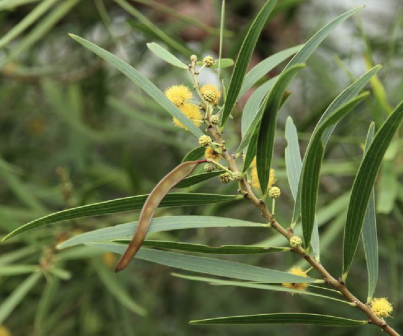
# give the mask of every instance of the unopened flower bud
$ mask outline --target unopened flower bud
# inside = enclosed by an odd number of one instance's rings
[[[220,175],[219,174],[220,181],[225,184],[230,182],[231,180],[231,175],[228,173],[224,173]]]
[[[215,166],[210,164],[206,164],[205,166],[204,164],[204,171],[207,172],[211,172],[215,170]]]
[[[271,187],[273,188],[270,188],[269,192],[269,196],[270,198],[274,198],[275,199],[280,197],[281,193],[281,192],[280,188],[276,187]]]
[[[200,146],[204,146],[205,147],[209,145],[212,141],[211,137],[207,136],[208,135],[204,135],[199,138],[199,142]]]
[[[238,181],[242,180],[243,176],[242,173],[238,172],[234,172],[232,175],[233,180]]]
[[[195,55],[191,55],[190,59],[192,62],[196,62],[197,60],[197,56]]]
[[[212,67],[214,63],[214,58],[211,56],[206,56],[205,58],[204,56],[203,63],[204,63],[206,67]]]
[[[291,236],[290,243],[291,247],[295,248],[301,246],[302,242],[302,239],[301,238],[297,236],[293,236],[292,238]]]
[[[211,90],[208,90],[203,93],[203,98],[204,98],[206,102],[211,103],[212,103],[216,100],[216,96],[215,92]]]
[[[212,116],[211,116],[210,120],[213,125],[218,125],[220,120],[219,121],[219,117],[218,115],[214,115]]]

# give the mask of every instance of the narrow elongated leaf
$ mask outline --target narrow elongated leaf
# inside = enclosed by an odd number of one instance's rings
[[[196,174],[186,178],[176,185],[175,188],[185,188],[202,182],[210,179],[223,173],[223,171],[220,170],[216,171],[197,174]]]
[[[148,43],[147,46],[155,55],[163,60],[168,63],[177,67],[185,69],[188,69],[188,66],[181,61],[175,56],[155,42],[151,42],[153,43]]]
[[[359,103],[369,95],[369,93],[364,93],[359,96],[349,101],[334,111],[332,114],[328,115],[316,129],[312,135],[305,157],[301,175],[301,214],[303,234],[306,249],[308,248],[311,240],[315,218],[319,185],[320,171],[323,159],[325,144],[324,146],[323,136],[326,130],[327,129],[336,123],[355,107]]]
[[[384,155],[403,118],[403,102],[401,102],[384,123],[377,133],[362,162],[359,169],[354,182],[348,210],[343,245],[343,272],[342,279],[345,281],[352,263],[358,244],[366,212],[376,177]]]
[[[140,248],[146,236],[154,214],[162,200],[170,190],[187,176],[201,163],[206,162],[204,159],[200,161],[190,161],[181,163],[165,176],[153,189],[147,198],[142,208],[134,235],[126,251],[118,263],[116,267],[115,271],[118,272],[126,268],[137,252]]]
[[[315,129],[319,127],[327,117],[331,114],[342,105],[351,99],[357,96],[359,93],[369,81],[373,75],[374,75],[380,70],[381,66],[378,65],[368,71],[350,85],[342,92],[335,98],[323,114],[315,128]],[[300,214],[301,208],[301,190],[300,186],[299,186],[295,203],[294,208],[292,221],[291,225],[292,229],[296,224],[298,220]],[[337,123],[336,124],[328,128],[325,132],[323,136],[323,142],[325,147]]]
[[[182,162],[191,161],[197,160],[204,156],[205,151],[205,147],[199,147],[192,150],[188,153],[185,156],[182,160]]]
[[[33,273],[14,289],[14,290],[6,299],[1,302],[0,307],[0,324],[2,324],[19,304],[21,303],[24,298],[29,292],[36,284],[38,282],[42,275],[41,273]]]
[[[290,48],[286,49],[275,54],[270,56],[259,63],[250,70],[245,77],[242,84],[242,87],[239,94],[238,99],[242,97],[246,92],[256,84],[259,80],[261,78],[270,71],[288,58],[293,55],[301,49],[304,45],[300,45]]]
[[[350,327],[368,324],[368,321],[364,320],[354,320],[340,317],[316,314],[298,313],[275,313],[271,314],[267,314],[249,315],[213,318],[201,320],[191,321],[190,324],[195,325],[209,325],[232,324],[284,324],[307,325],[316,325],[334,327]]]
[[[364,221],[362,235],[368,274],[368,291],[367,302],[370,302],[374,294],[377,282],[379,265],[378,249],[377,232],[376,221],[375,198],[374,188],[373,187]],[[371,123],[368,132],[366,140],[365,147],[364,156],[367,151],[373,140],[374,135],[375,131],[375,123]]]
[[[254,146],[249,146],[251,141],[252,138],[255,137],[257,142],[257,137],[259,133],[261,119],[269,104],[270,99],[270,105],[277,104],[279,101],[280,107],[284,97],[284,92],[286,88],[290,82],[295,76],[297,72],[301,70],[304,66],[303,64],[292,67],[286,71],[283,71],[281,75],[277,77],[277,78],[271,89],[260,106],[258,111],[255,115],[252,121],[251,121],[237,150],[238,154],[242,152],[247,145],[248,147],[248,153],[250,150],[254,151]],[[252,158],[256,155],[256,151],[249,154]],[[274,102],[274,94],[276,99]]]
[[[302,163],[299,145],[298,139],[298,135],[297,130],[291,117],[288,117],[286,121],[285,132],[285,137],[287,141],[287,146],[285,149],[285,155],[286,169],[288,180],[293,198],[296,199],[297,195],[299,180],[302,167]]]
[[[148,195],[137,195],[139,196],[134,196],[107,201],[73,208],[57,212],[35,220],[24,225],[15,230],[5,237],[3,241],[7,240],[16,235],[57,222],[91,216],[95,216],[108,214],[131,210],[137,210],[141,209]],[[160,207],[167,207],[190,206],[215,203],[243,199],[243,197],[239,195],[225,195],[209,194],[171,193],[164,198],[160,204]]]
[[[212,228],[243,227],[258,227],[262,228],[267,227],[267,223],[258,223],[240,220],[229,218],[209,216],[170,216],[168,217],[159,217],[152,220],[148,233],[161,232],[175,230],[202,228]],[[81,244],[85,244],[91,242],[114,240],[131,239],[138,222],[134,222],[96,230],[73,237],[59,245],[58,248],[61,249]]]
[[[289,69],[297,64],[305,63],[312,54],[320,44],[330,33],[334,29],[341,23],[349,17],[357,12],[364,7],[358,7],[347,12],[341,15],[324,27],[313,36],[308,41],[296,55],[292,59],[283,70],[282,74]],[[242,152],[244,148],[248,145],[259,124],[261,118],[263,114],[263,111],[259,111],[254,120],[250,125],[237,151],[238,154]],[[267,95],[265,102],[261,105],[265,105],[270,95]],[[299,206],[299,202],[295,203]]]
[[[302,167],[302,163],[299,146],[297,129],[296,128],[291,117],[288,117],[286,123],[285,131],[285,135],[287,142],[287,146],[285,150],[285,156],[287,176],[289,182],[292,195],[295,201],[297,197],[299,183]],[[311,244],[316,260],[320,261],[320,244],[319,239],[318,224],[315,216],[314,228],[312,233]]]
[[[225,255],[238,254],[242,255],[251,254],[269,253],[276,252],[287,252],[292,249],[288,247],[269,247],[265,246],[235,245],[225,245],[214,247],[202,244],[197,244],[178,242],[167,241],[153,240],[147,240],[143,242],[143,246],[158,248],[178,250],[209,254],[221,254]],[[127,244],[130,241],[126,240],[117,241],[115,242]]]
[[[195,276],[189,276],[180,274],[172,273],[172,275],[181,278],[189,280],[196,281],[207,282],[213,285],[230,286],[234,286],[248,288],[263,290],[269,290],[273,291],[284,292],[292,294],[296,294],[312,296],[320,298],[327,299],[339,302],[346,304],[351,305],[351,303],[347,301],[315,293],[306,290],[302,291],[301,290],[291,289],[284,287],[280,285],[271,285],[241,281],[221,280],[223,279],[210,278]]]
[[[98,46],[76,35],[70,34],[72,38],[85,47],[90,50],[110,64],[125,75],[143,90],[169,113],[175,118],[179,120],[182,124],[198,138],[203,135],[200,129],[194,125],[192,121],[183,113],[149,80],[139,72],[121,59]]]
[[[276,5],[277,0],[268,0],[258,14],[250,27],[241,47],[231,78],[223,112],[221,124],[223,127],[227,121],[238,98],[247,69],[249,63],[257,41],[262,30],[265,25],[270,13]]]
[[[211,68],[213,69],[226,68],[230,67],[234,65],[234,61],[232,59],[228,58],[222,58],[218,60],[215,60],[213,65]],[[197,64],[198,65],[202,66],[204,64],[202,61],[198,61]]]
[[[1,49],[17,37],[27,28],[31,25],[38,19],[55,3],[60,0],[47,0],[43,1],[31,11],[17,24],[7,33],[0,39],[0,47]]]
[[[242,115],[241,125],[241,129],[242,137],[246,134],[248,128],[258,112],[263,100],[274,84],[277,78],[275,77],[267,81],[258,88],[250,97],[245,105]]]
[[[156,250],[141,248],[135,258],[136,258],[172,267],[190,271],[209,274],[219,276],[244,280],[261,282],[278,283],[288,282],[299,283],[315,283],[318,279],[300,277],[289,273],[278,271],[225,260],[194,256]],[[89,246],[120,254],[124,253],[126,247],[119,244],[112,244],[90,243]]]
[[[98,275],[105,287],[117,301],[132,312],[141,316],[147,316],[147,311],[133,300],[131,296],[121,284],[120,285],[119,279],[112,271],[108,269],[104,266],[98,262],[93,264]]]
[[[293,79],[294,79],[297,73],[306,66],[302,64],[296,64],[285,71],[281,74],[268,95],[268,97],[263,109],[263,113],[258,133],[256,157],[256,164],[259,181],[263,195],[267,194],[267,188],[269,180],[270,171],[273,153],[275,135],[277,119],[277,114],[283,100],[285,90]]]

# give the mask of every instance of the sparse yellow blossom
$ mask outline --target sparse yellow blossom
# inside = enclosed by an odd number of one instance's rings
[[[220,154],[213,149],[214,148],[208,147],[205,151],[205,157],[208,159],[215,160],[213,161],[218,161],[220,157]]]
[[[221,96],[221,92],[218,89],[216,85],[210,84],[205,84],[207,85],[203,85],[200,89],[200,91],[205,99],[206,99],[205,94],[206,96],[207,92],[211,91],[213,92],[215,96],[213,101],[211,103],[215,105],[217,104]],[[210,102],[209,100],[208,102]]]
[[[259,181],[258,176],[256,165],[256,157],[251,164],[252,169],[251,174],[251,183],[252,187],[257,188],[255,189],[260,189],[260,185]],[[274,169],[270,169],[270,173],[268,185],[268,190],[270,190],[272,188],[276,181],[275,176],[275,171]]]
[[[390,315],[393,311],[393,309],[392,305],[388,300],[387,298],[373,298],[370,303],[372,311],[378,316],[381,317],[390,317]]]
[[[300,291],[306,290],[307,286],[308,288],[308,283],[289,283],[285,282],[287,283],[282,283],[282,286],[289,289],[302,290]],[[308,278],[307,272],[305,271],[301,268],[297,266],[293,266],[288,272],[290,274],[297,275],[295,276],[300,276],[306,278]]]
[[[186,103],[179,107],[179,109],[198,127],[201,125],[202,121],[202,114],[200,110],[197,106],[194,105],[189,103]],[[179,119],[173,118],[173,119],[173,123],[177,126],[186,130],[188,129],[178,120]]]
[[[189,88],[183,85],[176,85],[168,88],[165,92],[166,97],[177,106],[180,107],[184,105],[188,100],[192,99],[193,95]]]

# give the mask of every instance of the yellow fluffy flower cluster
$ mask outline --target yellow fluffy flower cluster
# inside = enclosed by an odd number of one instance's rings
[[[218,161],[220,157],[220,154],[213,149],[214,148],[208,147],[207,147],[205,151],[205,157],[208,159],[215,160],[213,161]]]
[[[172,86],[165,91],[166,97],[172,102],[198,127],[202,124],[202,115],[200,111],[199,107],[188,102],[193,96],[193,95],[189,88],[183,85],[176,86]],[[177,126],[186,130],[188,129],[177,119],[173,117],[173,123]]]
[[[251,174],[251,183],[252,187],[257,188],[255,189],[260,189],[260,185],[259,181],[258,176],[256,165],[256,158],[255,158],[252,163],[251,166],[252,167]],[[272,188],[276,181],[275,174],[275,170],[271,168],[270,173],[268,186],[268,190],[270,190]]]
[[[390,317],[390,315],[393,311],[393,309],[392,305],[388,300],[387,298],[373,298],[370,303],[372,311],[378,316],[381,317]]]
[[[307,289],[306,288],[308,287],[308,283],[289,283],[285,282],[287,283],[282,283],[282,286],[289,289],[293,289],[302,291]],[[288,272],[288,273],[306,278],[308,278],[307,272],[305,271],[301,268],[297,266],[293,266]]]

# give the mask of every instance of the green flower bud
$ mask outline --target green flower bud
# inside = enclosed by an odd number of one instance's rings
[[[231,180],[231,174],[227,173],[222,173],[224,174],[219,175],[220,181],[225,184],[229,183]]]
[[[211,137],[207,136],[208,135],[204,135],[199,138],[199,142],[200,146],[204,146],[205,147],[209,145],[209,144],[213,142],[212,141]]]
[[[205,58],[204,56],[203,63],[204,63],[206,67],[212,67],[214,63],[214,58],[211,56],[206,56]]]
[[[271,187],[273,188],[270,188],[269,192],[269,196],[270,198],[274,198],[275,199],[280,197],[281,193],[281,192],[280,188],[276,187]]]
[[[302,242],[302,239],[301,238],[297,236],[293,236],[292,238],[291,236],[290,243],[291,247],[295,248],[301,246]]]
[[[214,115],[212,116],[211,116],[210,120],[213,125],[218,125],[220,120],[219,121],[219,117],[218,115]]]
[[[204,164],[204,171],[207,172],[211,172],[215,170],[215,166],[210,164],[206,164],[205,166]]]

